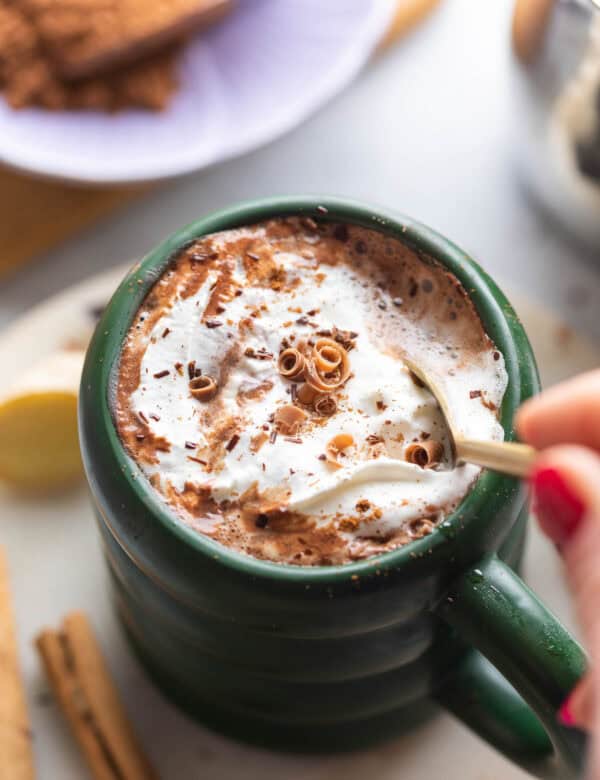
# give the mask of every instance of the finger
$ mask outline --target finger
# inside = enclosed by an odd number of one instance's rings
[[[563,725],[588,730],[592,730],[595,719],[595,703],[598,692],[598,680],[589,672],[578,684],[559,710],[558,719]]]
[[[540,450],[554,445],[568,442],[583,445],[600,451],[600,369],[582,375],[554,387],[525,403],[519,411],[516,418],[516,424],[520,437]]]
[[[578,613],[592,656],[600,662],[600,612],[597,607],[600,599],[600,455],[585,448],[574,446],[560,446],[545,451],[539,459],[532,475],[533,505],[542,530],[562,548],[569,584],[574,595]]]

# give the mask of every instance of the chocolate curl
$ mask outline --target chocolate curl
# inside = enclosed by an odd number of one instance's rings
[[[313,387],[307,383],[303,383],[297,388],[296,395],[297,400],[301,403],[307,405],[311,405],[319,395],[318,391]]]
[[[306,361],[304,355],[295,348],[287,348],[280,353],[278,361],[278,368],[281,375],[287,379],[294,380],[301,380],[304,375],[305,365]]]
[[[197,400],[204,402],[208,402],[216,395],[217,389],[217,382],[211,377],[206,375],[202,375],[196,377],[189,382],[190,394]]]
[[[329,373],[335,370],[342,362],[342,354],[345,350],[336,342],[328,338],[320,338],[316,343],[313,350],[315,365],[320,373]]]
[[[326,461],[332,466],[336,468],[342,468],[337,459],[340,453],[341,452],[354,444],[354,440],[351,434],[340,433],[333,437],[326,446]]]
[[[311,358],[308,362],[305,373],[306,381],[318,391],[326,393],[339,388],[346,382],[350,374],[350,364],[347,351],[339,344],[331,339],[322,338],[315,344]],[[340,360],[332,370],[324,371],[318,367],[334,362],[323,356],[333,356],[333,349]]]
[[[413,443],[408,446],[405,451],[405,460],[418,466],[424,469],[433,468],[440,463],[444,453],[443,445],[439,442],[434,440],[430,440],[420,443]]]
[[[408,533],[411,539],[418,539],[428,535],[435,529],[435,523],[429,518],[414,518],[409,521],[406,527]]]
[[[337,401],[332,395],[323,395],[316,398],[314,402],[314,409],[317,414],[324,417],[332,416],[337,411]]]
[[[285,436],[294,436],[299,432],[307,417],[307,413],[294,405],[289,404],[281,407],[275,412],[274,421],[278,431]]]

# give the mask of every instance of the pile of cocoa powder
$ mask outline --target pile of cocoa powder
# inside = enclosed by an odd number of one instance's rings
[[[36,106],[52,110],[73,109],[90,109],[113,111],[133,107],[159,111],[165,109],[178,86],[178,57],[189,33],[220,18],[230,4],[225,0],[152,0],[0,0],[0,90],[12,108]]]

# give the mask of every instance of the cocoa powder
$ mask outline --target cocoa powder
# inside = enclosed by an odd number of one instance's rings
[[[36,106],[52,110],[85,109],[112,111],[134,107],[158,111],[165,109],[178,86],[177,59],[189,34],[221,17],[231,5],[228,0],[96,0],[0,0],[0,90],[12,108]]]

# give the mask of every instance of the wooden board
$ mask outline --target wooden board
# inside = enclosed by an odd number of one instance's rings
[[[16,270],[29,261],[143,193],[148,191],[148,186],[144,187],[92,189],[36,179],[5,169],[0,169],[0,248],[0,277]],[[400,0],[397,13],[381,46],[387,48],[420,21],[441,0]]]

